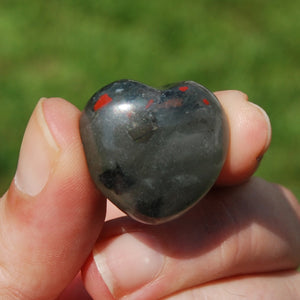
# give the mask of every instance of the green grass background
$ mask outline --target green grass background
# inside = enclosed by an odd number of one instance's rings
[[[251,100],[264,108],[270,116],[273,128],[273,138],[271,147],[262,162],[257,174],[269,180],[279,182],[291,188],[299,198],[300,194],[299,180],[300,176],[300,100],[300,50],[300,1],[256,0],[180,0],[165,1],[161,0],[134,0],[36,1],[0,0],[0,139],[0,194],[6,190],[15,171],[19,149],[26,124],[39,97],[61,96],[67,99],[82,109],[89,98],[98,88],[115,80],[126,78],[134,79],[156,86],[183,80],[195,80],[212,90],[237,89],[246,92]]]

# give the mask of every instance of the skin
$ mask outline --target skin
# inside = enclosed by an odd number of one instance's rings
[[[300,299],[300,275],[296,270],[300,262],[300,207],[292,192],[283,187],[252,176],[270,143],[271,129],[268,119],[261,109],[247,101],[247,95],[237,91],[224,91],[216,93],[228,117],[231,135],[230,147],[227,159],[216,185],[208,195],[186,214],[174,221],[157,226],[151,226],[138,223],[127,217],[103,197],[96,189],[89,176],[80,139],[78,126],[80,111],[68,102],[60,98],[42,99],[37,105],[28,124],[21,148],[16,174],[8,190],[2,197],[0,203],[0,299],[118,299],[178,299],[277,299]]]

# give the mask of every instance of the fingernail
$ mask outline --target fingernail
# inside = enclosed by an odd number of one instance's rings
[[[164,256],[158,251],[159,247],[159,244],[157,240],[151,237],[147,236],[140,232],[133,233],[125,233],[99,246],[94,249],[94,260],[99,271],[104,281],[114,297],[119,298],[125,295],[128,295],[136,290],[153,281],[158,275],[162,269],[165,261]]]
[[[249,102],[249,104],[250,104],[257,108],[258,112],[259,110],[261,114],[265,120],[265,121],[267,125],[267,130],[266,137],[265,146],[261,155],[260,160],[261,160],[263,154],[268,148],[270,144],[272,135],[272,131],[270,119],[268,115],[265,110],[256,104],[252,102]]]
[[[59,148],[48,127],[44,116],[43,107],[43,101],[47,98],[41,98],[38,103],[31,117],[25,132],[21,146],[18,164],[15,179],[15,186],[22,192],[30,196],[35,196],[41,192],[45,186],[47,182],[54,164]]]

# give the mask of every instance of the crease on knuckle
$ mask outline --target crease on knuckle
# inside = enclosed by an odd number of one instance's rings
[[[1,286],[0,289],[0,299],[15,300],[21,300],[19,299],[26,300],[33,300],[33,299],[24,294],[14,287],[10,286]]]
[[[220,263],[222,270],[226,272],[228,269],[232,269],[240,264],[243,254],[243,250],[241,236],[240,232],[241,228],[240,222],[238,221],[238,217],[234,215],[234,214],[227,206],[225,202],[222,202],[222,207],[225,213],[223,214],[227,217],[226,223],[229,223],[232,231],[229,237],[224,239],[224,241],[220,244],[219,251]]]
[[[14,278],[14,276],[10,274],[12,273],[4,266],[6,265],[1,264],[0,267],[0,299],[15,300],[20,300],[18,299],[27,300],[34,300],[35,298],[30,296],[22,291],[22,285],[20,284],[20,280],[18,280],[18,277],[22,276],[25,274],[20,274]]]
[[[287,291],[289,297],[286,299],[300,299],[300,273],[298,272],[295,276],[289,277],[285,282],[285,284]]]

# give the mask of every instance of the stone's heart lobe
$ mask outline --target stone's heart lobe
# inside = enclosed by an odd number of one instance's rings
[[[90,173],[96,185],[103,193],[109,199],[122,210],[135,219],[143,223],[156,224],[171,220],[185,212],[195,204],[205,195],[215,182],[223,166],[227,152],[229,138],[227,120],[220,104],[215,95],[200,84],[190,81],[180,82],[169,86],[162,91],[132,80],[120,80],[107,85],[94,94],[87,104],[80,120],[80,132]]]

